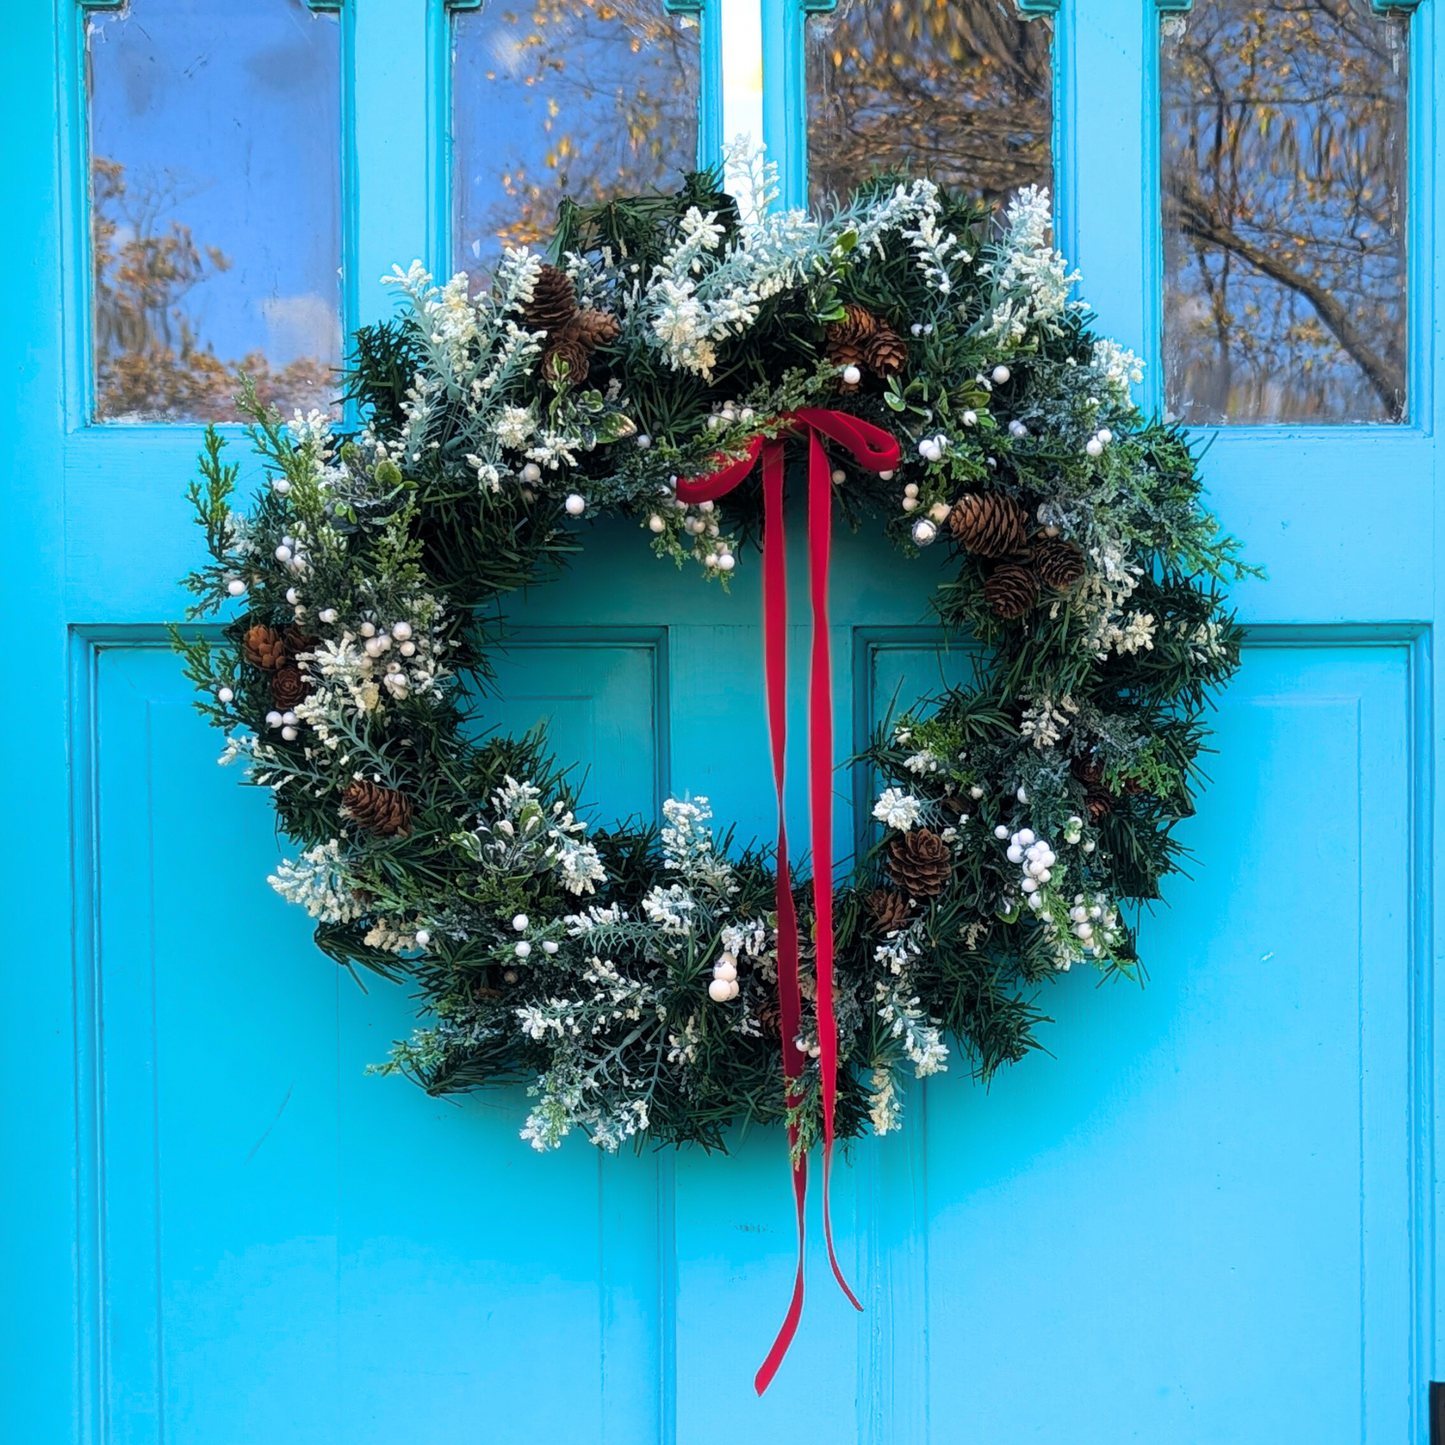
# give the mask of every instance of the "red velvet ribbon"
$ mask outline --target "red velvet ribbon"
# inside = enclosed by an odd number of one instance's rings
[[[837,1037],[833,1003],[832,702],[828,590],[832,494],[831,467],[820,437],[825,436],[849,451],[859,466],[875,472],[897,468],[900,445],[887,431],[845,413],[806,407],[788,415],[794,432],[807,434],[809,447],[809,578],[813,629],[809,697],[809,815],[812,843],[816,946],[816,1003],[823,1116],[823,1222],[829,1260],[836,1281],[855,1308],[862,1308],[843,1276],[834,1248],[829,1199],[833,1151],[837,1071]],[[796,1042],[802,1021],[799,934],[791,883],[784,812],[787,657],[787,578],[783,506],[784,438],[754,438],[745,457],[703,478],[678,482],[678,499],[691,503],[718,499],[745,481],[761,454],[763,470],[763,598],[767,703],[778,821],[776,906],[777,912],[779,1003],[786,1099],[790,1109],[801,1100],[796,1085],[808,1060]],[[796,1333],[803,1306],[807,1161],[798,1150],[798,1127],[790,1123],[788,1136],[799,1245],[793,1294],[783,1325],[754,1382],[760,1396],[772,1381]]]

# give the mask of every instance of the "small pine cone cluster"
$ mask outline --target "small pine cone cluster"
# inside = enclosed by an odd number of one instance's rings
[[[1009,620],[1021,617],[1037,603],[1041,585],[1060,592],[1068,590],[1085,574],[1084,555],[1074,543],[1060,538],[1041,536],[1028,540],[1029,515],[1023,506],[1012,498],[997,493],[966,493],[953,505],[948,518],[950,529],[961,547],[980,556],[997,561],[984,586],[985,594],[995,615]]]
[[[861,372],[867,371],[882,379],[901,373],[906,367],[909,354],[908,342],[888,324],[860,305],[848,303],[842,320],[828,323],[825,329],[824,349],[828,360],[839,369],[838,389],[847,392],[858,391],[862,380],[850,382],[840,374],[848,367],[855,367]]]
[[[311,683],[294,661],[299,654],[313,650],[318,640],[293,627],[288,628],[284,634],[265,624],[257,623],[248,628],[242,638],[242,652],[247,662],[269,674],[271,693],[277,709],[289,712],[311,692]]]
[[[616,318],[603,311],[578,309],[574,283],[562,270],[550,265],[541,268],[530,302],[523,309],[523,318],[529,330],[546,333],[546,343],[540,368],[543,379],[553,385],[579,385],[588,378],[592,353],[600,346],[615,340],[620,333],[620,325]]]
[[[881,934],[887,934],[903,928],[907,925],[910,911],[910,900],[908,895],[897,889],[884,887],[876,890],[869,894],[865,900],[865,905],[871,917],[875,931]]]
[[[289,662],[272,673],[270,684],[272,696],[277,708],[284,712],[292,710],[310,694],[311,684],[296,665]]]
[[[938,834],[923,828],[916,828],[894,837],[889,849],[888,870],[893,879],[910,899],[923,899],[939,896],[952,877],[952,857],[949,847]]]
[[[379,836],[389,836],[410,833],[412,814],[411,800],[404,793],[364,779],[358,779],[350,784],[343,794],[341,804],[343,811],[360,826]]]
[[[1023,551],[1027,544],[1026,528],[1028,517],[1023,507],[1012,498],[998,494],[966,493],[955,503],[948,516],[950,530],[961,545],[969,551],[987,558],[1005,557]]]

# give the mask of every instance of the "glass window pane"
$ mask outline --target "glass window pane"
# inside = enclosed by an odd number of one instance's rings
[[[329,407],[340,350],[340,27],[335,14],[314,14],[299,0],[133,0],[121,10],[92,12],[87,27],[95,413],[102,421],[233,419],[237,372],[243,369],[255,379],[261,397],[286,409]]]
[[[1011,0],[840,0],[835,11],[807,17],[808,146],[810,190],[813,202],[845,194],[876,170],[910,166],[997,203],[1022,185],[1052,185],[1051,20],[1021,18]]]
[[[1406,238],[1408,21],[1374,14],[1369,0],[1196,0],[1191,13],[1165,19],[1162,46],[1162,149],[1165,256],[1165,377],[1169,409],[1188,422],[1391,422],[1405,418],[1407,345]]]
[[[666,14],[661,0],[538,0],[516,6],[485,0],[480,9],[457,13],[454,20],[453,85],[453,265],[479,277],[494,265],[504,246],[535,242],[549,236],[563,195],[589,200],[671,184],[679,173],[697,166],[701,31],[694,16]]]

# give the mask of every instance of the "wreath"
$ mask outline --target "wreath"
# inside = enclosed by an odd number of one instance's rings
[[[376,1070],[407,1075],[433,1095],[525,1080],[533,1100],[520,1134],[543,1151],[577,1128],[605,1150],[644,1140],[722,1148],[730,1124],[784,1122],[799,1180],[811,1145],[899,1128],[903,1075],[941,1072],[957,1051],[981,1079],[1035,1047],[1041,984],[1077,963],[1139,978],[1129,901],[1156,899],[1181,850],[1173,825],[1194,811],[1206,700],[1238,667],[1240,634],[1220,588],[1250,571],[1207,509],[1187,436],[1135,409],[1136,356],[1094,333],[1063,258],[1050,245],[1048,192],[1021,191],[1000,219],[929,179],[881,176],[821,218],[776,208],[772,169],[752,154],[731,197],[716,171],[687,174],[679,191],[563,207],[548,256],[514,248],[477,296],[462,275],[437,288],[419,264],[396,274],[398,316],[356,333],[344,390],[355,425],[247,408],[269,479],[249,512],[232,509],[238,471],[211,430],[191,494],[213,560],[188,578],[194,617],[235,606],[218,647],[194,629],[174,634],[207,715],[302,851],[269,881],[316,920],[316,943],[336,961],[415,986],[425,1020]],[[805,447],[815,607],[826,605],[827,512],[884,529],[906,556],[944,546],[958,564],[931,599],[943,636],[979,652],[973,680],[893,715],[854,765],[875,770],[877,837],[835,886],[827,836],[826,626],[816,627],[812,751],[814,880],[804,887],[775,843],[735,850],[713,832],[706,798],[667,800],[662,819],[591,828],[542,735],[480,736],[475,703],[500,636],[498,601],[557,573],[597,514],[632,516],[655,551],[725,587],[761,548],[774,701],[784,456]]]

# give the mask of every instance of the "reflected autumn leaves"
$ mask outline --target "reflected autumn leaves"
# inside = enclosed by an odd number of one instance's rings
[[[1398,421],[1406,409],[1406,110],[1408,41],[1406,21],[1373,14],[1368,0],[1197,0],[1191,13],[1165,20],[1162,59],[1162,154],[1165,236],[1165,359],[1167,398],[1173,412],[1192,423]]]

